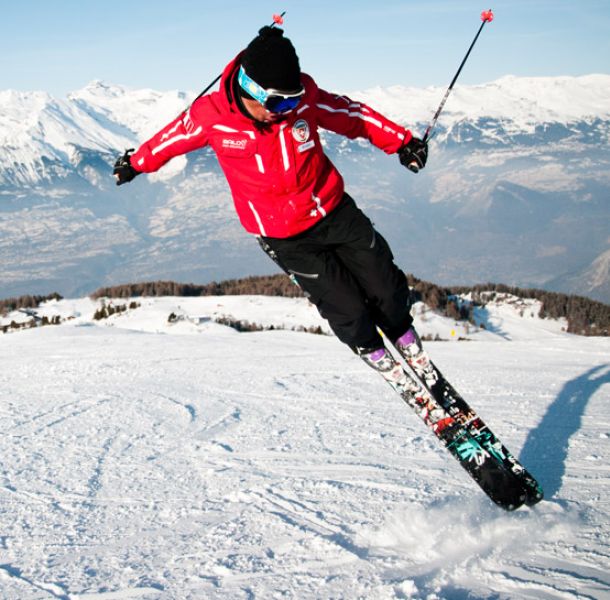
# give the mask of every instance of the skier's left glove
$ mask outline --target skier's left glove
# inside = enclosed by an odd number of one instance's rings
[[[413,172],[417,173],[426,166],[428,151],[428,143],[416,137],[412,137],[407,144],[398,151],[400,163]]]
[[[115,185],[120,185],[132,181],[136,176],[140,174],[140,171],[136,170],[131,164],[130,159],[131,153],[133,153],[135,149],[129,149],[125,151],[124,155],[117,159],[114,166],[113,173],[117,180]]]

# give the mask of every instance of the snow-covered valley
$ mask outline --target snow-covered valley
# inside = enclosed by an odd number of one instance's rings
[[[62,316],[62,324],[0,334],[0,445],[0,597],[10,600],[66,600],[295,598],[542,599],[607,598],[610,593],[610,416],[610,339],[566,335],[562,323],[537,319],[535,306],[488,305],[484,329],[465,328],[415,306],[417,329],[451,341],[427,343],[428,351],[449,379],[544,486],[546,499],[534,508],[505,513],[491,504],[418,419],[374,373],[331,336],[300,333],[290,329],[324,324],[304,299],[241,297],[136,299],[141,306],[98,322],[92,318],[101,301],[81,299],[45,303],[38,316]],[[287,329],[242,334],[213,321],[222,315]],[[0,325],[26,316],[15,312],[0,321]]]

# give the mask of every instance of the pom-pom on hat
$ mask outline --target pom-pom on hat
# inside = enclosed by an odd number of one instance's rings
[[[247,75],[263,88],[272,88],[286,92],[292,92],[301,89],[299,60],[293,45],[288,38],[283,37],[283,30],[275,27],[266,26],[259,30],[258,36],[252,40],[243,53],[241,63]]]

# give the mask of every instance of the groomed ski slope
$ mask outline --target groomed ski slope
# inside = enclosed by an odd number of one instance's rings
[[[91,320],[97,304],[87,299],[50,302],[39,314],[73,316],[65,324],[0,335],[0,598],[12,600],[235,599],[507,599],[609,598],[610,594],[610,468],[610,339],[576,337],[562,332],[562,323],[544,321],[507,303],[490,306],[484,316],[488,330],[471,330],[468,342],[429,342],[428,351],[450,380],[542,484],[548,498],[535,508],[506,513],[494,506],[387,385],[333,337],[286,331],[240,333],[211,321],[214,313],[287,327],[319,325],[320,319],[306,301],[253,297],[138,299],[142,307],[100,322]],[[448,339],[466,336],[454,323],[418,308],[414,307],[419,330]],[[166,322],[170,311],[181,317],[176,324]]]

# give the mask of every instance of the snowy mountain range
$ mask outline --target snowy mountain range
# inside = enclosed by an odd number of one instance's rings
[[[326,150],[345,176],[347,188],[389,240],[403,269],[443,285],[492,281],[573,292],[610,302],[609,248],[610,134],[610,75],[592,75],[583,77],[529,78],[506,77],[485,85],[457,86],[447,104],[431,146],[429,166],[417,178],[404,170],[396,161],[362,142],[325,135]],[[242,231],[232,210],[229,192],[214,157],[207,149],[175,160],[154,176],[141,177],[128,186],[116,188],[110,174],[112,162],[124,149],[138,144],[184,109],[195,94],[131,89],[97,81],[61,100],[42,92],[0,91],[0,297],[23,293],[45,293],[56,290],[65,295],[90,291],[102,285],[149,279],[170,279],[199,282],[274,271],[274,265],[254,250],[255,242]],[[396,86],[349,93],[417,132],[422,132],[445,91],[440,86],[423,89]]]

